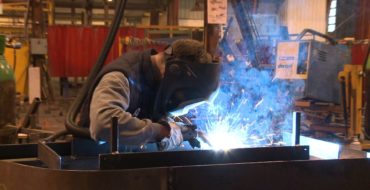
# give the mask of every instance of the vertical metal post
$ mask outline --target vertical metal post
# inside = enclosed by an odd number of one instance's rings
[[[300,127],[301,121],[301,113],[299,112],[293,112],[293,131],[294,141],[294,145],[299,145],[300,143],[300,131],[301,125]]]
[[[48,24],[50,25],[54,25],[55,23],[55,2],[53,0],[49,0],[48,3]]]
[[[16,57],[16,49],[13,45],[13,71],[15,76],[16,74],[16,63],[17,65],[16,59],[17,55]]]
[[[76,0],[71,0],[71,16],[72,20],[71,18],[72,25],[75,25],[76,24],[75,19],[76,12],[75,9],[76,11],[75,6],[75,2],[74,1]]]
[[[104,0],[104,20],[105,26],[109,26],[109,20],[108,22],[109,18],[109,9],[108,0]]]
[[[219,57],[217,50],[218,46],[218,42],[221,36],[221,25],[219,24],[212,24],[208,23],[208,0],[204,0],[204,43],[206,50],[212,57],[212,61],[219,61]]]
[[[113,116],[112,118],[111,125],[112,123],[111,132],[111,153],[115,153],[119,152],[119,137],[118,122],[118,118],[117,116]]]
[[[38,38],[42,38],[45,37],[45,29],[44,25],[45,25],[43,9],[43,2],[40,0],[33,0],[35,1],[30,1],[31,3],[32,9],[32,37]]]
[[[150,15],[150,25],[152,26],[159,25],[159,15],[160,17],[159,12],[158,10],[151,10]]]
[[[93,1],[91,0],[85,0],[85,8],[84,23],[85,26],[91,26],[93,21],[92,17]]]
[[[168,6],[168,8],[167,25],[172,26],[178,26],[179,14],[179,1],[181,0],[171,0]]]
[[[347,101],[346,88],[346,84],[345,77],[340,77],[341,91],[342,103],[343,111],[343,115],[344,119],[345,129],[344,133],[346,138],[348,138],[348,116],[347,107],[347,103],[346,99]]]

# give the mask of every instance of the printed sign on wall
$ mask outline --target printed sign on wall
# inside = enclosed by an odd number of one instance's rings
[[[282,41],[278,43],[277,48],[276,64],[275,77],[281,79],[307,79],[307,73],[304,71],[307,71],[307,64],[302,64],[302,66],[300,66],[299,61],[299,54],[306,55],[307,59],[308,58],[307,49],[304,51],[300,53],[299,51],[301,42],[297,41]],[[309,62],[305,58],[304,63]],[[303,68],[300,67],[305,67]]]
[[[209,24],[226,24],[227,20],[227,0],[208,0],[207,3],[207,10],[208,16],[207,14]]]

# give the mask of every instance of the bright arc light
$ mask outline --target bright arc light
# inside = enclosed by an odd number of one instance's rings
[[[213,131],[212,132],[208,134],[208,139],[210,143],[212,146],[208,148],[215,150],[222,150],[227,151],[231,149],[238,148],[242,148],[246,146],[243,142],[243,140],[242,136],[237,133],[228,132],[228,131],[224,129],[221,129]]]

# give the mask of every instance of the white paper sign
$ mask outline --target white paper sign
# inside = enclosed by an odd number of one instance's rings
[[[207,0],[207,11],[208,23],[211,24],[226,24],[227,22],[227,0]]]

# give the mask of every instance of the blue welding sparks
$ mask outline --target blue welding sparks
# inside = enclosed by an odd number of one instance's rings
[[[283,130],[290,130],[291,124],[291,112],[293,100],[291,95],[294,90],[292,85],[285,81],[274,80],[273,75],[270,71],[259,70],[252,68],[246,68],[244,64],[234,62],[232,66],[228,65],[224,66],[221,79],[221,86],[213,99],[191,110],[188,115],[198,127],[201,130],[205,131],[208,139],[211,146],[204,143],[202,147],[206,149],[224,149],[252,147],[272,145],[275,143],[282,143],[283,139],[282,135],[280,135]]]
[[[205,132],[210,145],[207,143],[202,144],[202,148],[209,149],[225,149],[279,145],[284,144],[284,138],[282,134],[285,131],[291,131],[292,116],[291,116],[294,100],[298,94],[301,95],[305,83],[301,80],[296,80],[292,81],[276,79],[274,69],[274,60],[272,55],[265,64],[270,64],[270,67],[265,68],[256,66],[250,56],[253,51],[247,48],[253,46],[247,45],[258,39],[242,39],[249,36],[241,34],[244,31],[248,32],[246,25],[247,23],[243,22],[243,27],[239,26],[233,14],[237,14],[234,9],[228,17],[233,17],[234,22],[228,23],[228,28],[219,44],[219,49],[222,54],[222,69],[220,79],[220,87],[216,94],[211,100],[192,109],[190,109],[187,115],[199,129]],[[270,41],[257,41],[269,47],[274,47],[277,41]],[[273,51],[265,51],[260,53],[270,53]],[[275,48],[268,48],[267,49],[272,50]],[[272,24],[268,23],[263,22],[263,24]]]
[[[212,147],[204,143],[203,148],[222,149],[265,146],[277,144],[282,144],[283,140],[282,131],[291,131],[291,116],[294,99],[297,93],[301,93],[304,82],[300,80],[296,80],[292,81],[276,79],[273,69],[259,69],[255,68],[245,59],[238,58],[230,60],[223,60],[220,81],[220,86],[217,92],[211,100],[190,110],[187,116],[192,119],[199,129],[205,131]]]
[[[228,30],[219,44],[219,49],[222,54],[222,69],[220,77],[220,85],[218,90],[210,101],[191,108],[186,109],[183,114],[187,113],[186,117],[190,118],[193,123],[197,125],[199,130],[204,131],[207,136],[209,143],[202,144],[202,148],[207,149],[226,149],[252,147],[266,146],[284,143],[282,131],[291,131],[291,116],[294,99],[297,93],[301,93],[304,83],[301,79],[292,81],[276,79],[274,71],[273,56],[269,60],[270,68],[260,68],[248,57],[248,53],[256,51],[249,51],[246,44],[250,43],[254,39],[243,39],[243,37],[248,37],[248,35],[241,35],[242,30],[235,21],[233,24],[228,25]],[[276,42],[268,41],[262,44],[268,44],[268,47],[273,47]]]

